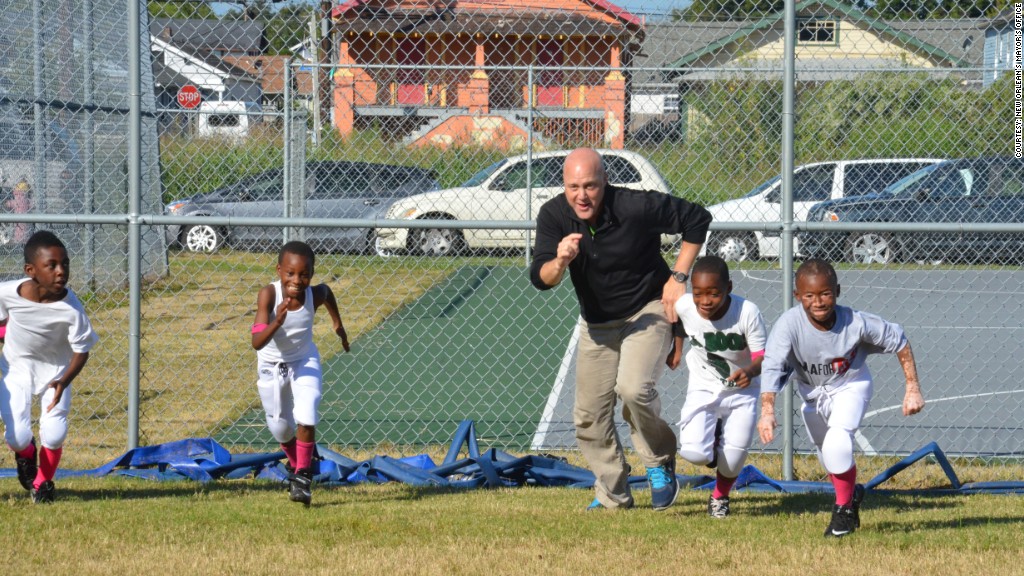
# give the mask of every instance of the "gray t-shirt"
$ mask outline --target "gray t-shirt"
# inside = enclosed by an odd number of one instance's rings
[[[868,355],[874,353],[896,353],[907,345],[907,339],[901,326],[884,320],[876,315],[836,305],[836,322],[830,330],[822,331],[813,326],[801,306],[797,305],[783,313],[768,336],[762,368],[761,392],[779,392],[789,380],[812,387],[841,385],[846,382],[872,379],[866,361]]]

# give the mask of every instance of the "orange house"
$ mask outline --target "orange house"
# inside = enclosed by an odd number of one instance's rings
[[[477,145],[511,148],[524,145],[530,123],[534,131],[561,145],[588,144],[620,149],[624,146],[629,78],[626,69],[643,38],[643,20],[604,0],[521,0],[512,5],[494,0],[352,0],[334,8],[332,15],[339,57],[333,76],[334,125],[342,136],[374,122],[387,124],[389,133],[403,134],[410,145],[456,146]]]

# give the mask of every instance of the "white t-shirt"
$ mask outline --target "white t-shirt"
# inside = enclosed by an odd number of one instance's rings
[[[313,331],[314,299],[311,286],[306,288],[304,307],[297,310],[289,310],[281,327],[277,329],[269,342],[257,352],[258,360],[266,362],[296,362],[308,358],[311,354],[318,353],[313,342]],[[272,322],[276,316],[276,310],[283,300],[280,280],[271,283],[275,290],[275,297],[268,322]]]
[[[33,394],[41,394],[53,380],[64,373],[70,363],[73,353],[88,353],[98,340],[98,336],[93,329],[81,303],[70,288],[62,301],[47,303],[33,302],[19,295],[18,287],[30,279],[22,279],[0,283],[0,321],[7,320],[6,336],[2,354],[9,367],[9,372],[4,375],[4,381],[32,387]]]
[[[675,307],[690,346],[685,358],[690,375],[688,389],[720,391],[726,388],[725,382],[733,371],[751,366],[751,352],[764,351],[767,337],[765,326],[760,310],[755,304],[731,293],[729,307],[720,319],[712,321],[701,317],[695,305],[691,294],[687,293],[677,300]],[[750,389],[757,389],[759,380],[755,377],[751,382]]]
[[[836,320],[831,330],[821,331],[812,325],[800,304],[786,311],[775,324],[769,338],[762,367],[764,392],[780,392],[788,380],[811,387],[829,386],[834,387],[853,381],[871,380],[871,376],[866,360],[870,353],[896,353],[907,345],[907,339],[901,326],[884,320],[878,316],[839,305],[835,306]]]

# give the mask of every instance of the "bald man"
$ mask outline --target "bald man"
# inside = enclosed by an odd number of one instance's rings
[[[617,398],[623,402],[623,416],[630,427],[632,443],[647,471],[654,510],[664,510],[673,504],[679,490],[675,475],[676,438],[670,426],[660,417],[661,403],[655,384],[665,365],[671,342],[671,326],[677,319],[674,304],[685,291],[690,269],[707,234],[712,215],[701,206],[661,192],[632,190],[609,185],[601,156],[594,149],[582,148],[568,154],[563,171],[565,193],[546,202],[539,211],[530,281],[540,290],[547,290],[559,284],[568,269],[580,306],[576,391],[573,415],[578,445],[595,477],[595,498],[587,510],[630,508],[635,504],[628,483],[628,470],[613,419]],[[661,255],[661,234],[682,234],[682,246],[672,269]]]

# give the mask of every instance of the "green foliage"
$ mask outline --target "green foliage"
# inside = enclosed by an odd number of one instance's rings
[[[992,17],[1008,6],[1007,0],[878,0],[868,11],[869,15],[888,20],[913,19],[951,19]]]
[[[900,157],[962,157],[986,154],[1009,154],[1012,149],[1012,100],[1012,75],[984,91],[966,88],[956,76],[937,80],[925,73],[872,73],[853,80],[799,85],[794,140],[797,164],[833,159]],[[739,196],[781,171],[782,89],[781,82],[734,79],[708,83],[702,91],[689,93],[685,98],[690,117],[686,142],[631,147],[651,160],[677,195],[708,204]],[[165,139],[162,143],[162,174],[166,200],[203,192],[284,163],[278,130],[269,128],[234,146],[223,146],[219,140]],[[454,188],[485,167],[511,154],[495,149],[467,147],[444,150],[428,146],[410,147],[393,137],[394,127],[375,123],[344,138],[328,127],[318,148],[308,147],[307,156],[313,159],[345,159],[419,166],[433,169],[442,187]]]
[[[150,16],[155,18],[200,19],[216,19],[216,15],[207,3],[195,2],[168,1],[150,1],[147,5],[148,11]]]

